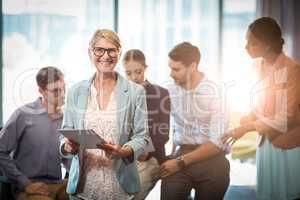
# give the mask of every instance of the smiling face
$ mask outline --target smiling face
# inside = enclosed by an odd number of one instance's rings
[[[142,64],[141,63],[136,61],[131,60],[126,62],[125,61],[124,66],[127,78],[132,81],[138,84],[143,84],[145,80],[145,74],[146,66]]]
[[[89,54],[92,62],[96,68],[98,72],[102,73],[113,72],[116,65],[119,59],[119,51],[117,47],[112,43],[104,38],[99,38],[89,49]]]

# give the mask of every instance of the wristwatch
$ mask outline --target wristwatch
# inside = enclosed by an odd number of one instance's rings
[[[186,167],[185,163],[181,156],[180,156],[175,159],[179,168],[182,169]]]

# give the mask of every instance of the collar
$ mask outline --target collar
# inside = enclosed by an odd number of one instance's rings
[[[52,114],[49,115],[47,109],[43,106],[42,101],[42,97],[38,97],[36,101],[33,102],[33,108],[37,111],[39,112],[36,114],[47,114],[50,118],[54,120],[59,119],[63,117],[63,113],[61,112],[56,113]]]
[[[43,106],[42,101],[42,97],[38,97],[36,101],[33,102],[33,108],[36,110],[38,110],[38,114],[43,114],[47,113],[47,109]]]
[[[116,91],[120,91],[127,92],[129,88],[129,84],[128,83],[119,73],[115,71],[115,72],[117,76],[117,78]],[[84,85],[85,89],[87,89],[89,91],[94,80],[96,76],[96,72]]]
[[[198,90],[198,89],[204,82],[209,81],[205,73],[204,72],[200,72],[202,75],[202,79],[200,80],[199,81],[195,87],[196,88],[190,89],[188,90],[181,86],[176,84],[176,87],[180,89],[180,90],[185,92],[188,93],[192,93]]]

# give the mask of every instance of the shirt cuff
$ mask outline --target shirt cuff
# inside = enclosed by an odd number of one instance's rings
[[[127,144],[123,145],[123,147],[126,147],[127,146],[132,149],[132,154],[126,157],[122,158],[122,159],[126,165],[127,165],[133,162],[135,159],[134,155],[135,155],[133,148],[129,145],[125,145]]]
[[[22,175],[23,176],[19,176],[17,180],[18,182],[18,186],[17,184],[18,189],[21,189],[19,190],[24,191],[26,186],[30,183],[30,181],[26,176]]]
[[[225,152],[229,149],[228,148],[226,144],[222,143],[221,139],[219,137],[213,138],[215,137],[212,137],[208,139],[220,149]]]
[[[74,155],[69,153],[65,155],[64,153],[63,155],[63,146],[65,143],[66,142],[62,142],[60,143],[59,152],[61,157],[67,159],[72,159]]]

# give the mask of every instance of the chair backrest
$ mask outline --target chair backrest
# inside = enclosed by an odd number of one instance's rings
[[[12,192],[12,188],[10,183],[0,182],[0,199],[3,200],[1,199],[6,200],[14,200],[14,196]]]
[[[13,200],[14,198],[14,196],[12,192],[11,184],[7,177],[4,175],[3,174],[1,170],[0,171],[0,199],[7,200]],[[0,127],[0,132],[2,128],[3,127]]]
[[[0,175],[0,183],[9,183],[9,181],[7,177],[3,175]],[[1,174],[1,173],[0,172],[0,174]]]

